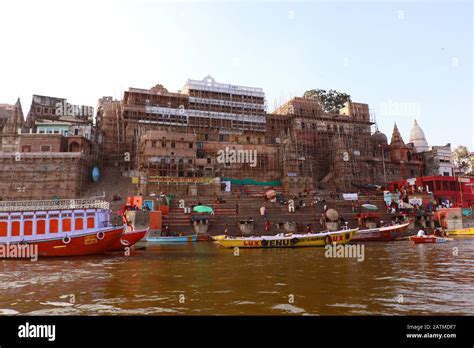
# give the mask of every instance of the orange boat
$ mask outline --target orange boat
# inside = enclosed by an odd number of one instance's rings
[[[109,203],[100,198],[92,198],[88,199],[55,200],[47,201],[22,201],[0,202],[0,258],[30,258],[32,253],[39,257],[68,256],[78,256],[104,253],[114,245],[120,238],[124,230],[124,226],[115,226],[110,223]]]
[[[440,236],[431,235],[427,235],[429,236],[424,236],[420,237],[416,236],[410,236],[410,241],[411,241],[415,244],[424,244],[439,243],[443,243],[448,242],[453,240],[452,238],[438,237]]]
[[[127,216],[127,212],[131,205],[128,202],[132,202],[131,198],[132,199],[141,199],[140,195],[134,197],[128,197],[127,200],[127,205],[122,206],[121,210],[122,218],[123,223],[126,225],[125,229],[120,239],[114,243],[108,251],[122,251],[132,246],[142,239],[146,234],[149,228],[140,228],[136,229],[135,223],[135,216],[130,219]]]
[[[145,235],[147,233],[148,229],[142,229],[138,230],[133,230],[128,232],[124,232],[121,236],[121,238],[114,243],[108,250],[109,251],[121,251],[128,247],[132,246],[142,239]]]

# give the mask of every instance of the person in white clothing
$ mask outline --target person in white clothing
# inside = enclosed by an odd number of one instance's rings
[[[417,234],[417,237],[425,237],[426,235],[425,231],[422,229],[420,229]]]

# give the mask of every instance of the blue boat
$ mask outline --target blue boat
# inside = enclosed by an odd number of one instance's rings
[[[178,236],[150,236],[146,237],[146,241],[148,242],[157,243],[167,243],[192,242],[196,242],[197,238],[197,234],[192,234],[194,235]]]

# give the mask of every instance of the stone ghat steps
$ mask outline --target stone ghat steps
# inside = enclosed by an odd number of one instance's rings
[[[190,200],[190,204],[197,204],[198,201],[205,205],[213,206],[216,214],[210,216],[210,225],[208,233],[212,235],[217,234],[222,234],[226,227],[229,233],[235,235],[240,235],[241,233],[238,227],[238,222],[249,217],[254,218],[254,230],[256,234],[261,234],[265,233],[265,223],[267,219],[271,222],[271,226],[269,234],[282,232],[282,229],[277,229],[276,224],[281,222],[292,221],[303,224],[303,229],[306,224],[310,224],[314,231],[318,231],[322,230],[319,219],[324,210],[324,204],[329,208],[333,208],[337,210],[340,216],[346,221],[350,227],[357,227],[357,221],[355,217],[358,212],[353,212],[351,202],[339,200],[331,200],[311,206],[312,197],[303,197],[302,199],[307,206],[303,208],[296,209],[294,213],[288,212],[288,207],[279,203],[273,203],[263,200],[248,196],[239,199],[234,197],[226,197],[226,202],[221,204],[215,204],[213,198],[201,198],[195,202]],[[170,214],[163,219],[163,225],[168,224],[171,230],[178,230],[182,233],[193,233],[190,214],[184,214],[183,210],[179,208],[177,203],[171,203]],[[369,203],[377,205],[380,208],[378,212],[382,214],[381,220],[389,222],[392,216],[386,212],[383,198],[378,197],[369,199]],[[260,215],[260,208],[263,204],[267,209],[267,218]],[[237,215],[235,209],[236,202],[239,206],[239,214]]]
[[[243,185],[233,185],[231,189],[233,194],[242,194],[242,196],[250,196],[252,197],[261,196],[263,197],[267,191],[271,189],[277,192],[277,193],[281,193],[284,194],[285,192],[284,188],[281,186],[265,186]]]
[[[260,207],[265,206],[269,213],[288,212],[288,205],[281,204],[277,202],[271,202],[267,201],[262,198],[258,199],[251,197],[236,198],[234,197],[226,197],[225,203],[216,203],[214,199],[210,198],[193,199],[185,200],[185,206],[190,207],[199,203],[208,206],[213,207],[215,215],[230,215],[235,214],[238,205],[239,215],[250,214],[260,214]],[[336,209],[339,213],[352,212],[352,207],[351,202],[339,200],[329,200],[312,205],[311,198],[307,197],[303,198],[295,200],[296,211],[298,211],[298,206],[302,200],[307,208],[311,208],[316,213],[323,213],[325,204],[329,208]],[[378,212],[382,213],[386,211],[385,204],[382,198],[378,199],[371,199],[369,204],[374,204],[379,207]],[[179,208],[179,200],[173,200],[170,207],[170,213],[183,210]],[[361,206],[360,211],[365,212],[370,212]]]

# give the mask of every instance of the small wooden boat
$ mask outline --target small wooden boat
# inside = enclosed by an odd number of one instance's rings
[[[418,244],[437,243],[443,243],[454,240],[450,238],[441,237],[433,235],[429,235],[427,236],[420,237],[416,236],[410,236],[410,242],[411,240],[414,244]]]
[[[144,237],[148,230],[149,229],[141,229],[139,230],[134,230],[127,232],[122,233],[121,238],[115,242],[112,246],[108,251],[121,251],[128,247],[130,247],[134,245]]]
[[[121,237],[108,251],[122,251],[126,248],[130,248],[139,241],[145,236],[148,230],[149,225],[148,216],[144,222],[143,216],[139,216],[144,213],[137,211],[129,211],[125,204],[122,208],[122,220],[126,227],[124,232]],[[126,201],[130,201],[132,199],[137,199],[142,197],[135,196],[137,197],[128,197]]]
[[[222,239],[218,239],[217,242],[221,245],[228,248],[278,248],[301,247],[312,247],[329,245],[334,244],[345,244],[351,241],[358,228],[354,229],[347,229],[338,231],[317,233],[299,234],[287,233],[289,234],[278,234],[274,236],[244,237],[226,237]]]
[[[403,237],[406,231],[408,230],[410,223],[406,222],[407,223],[390,226],[369,229],[359,230],[356,234],[353,239],[354,242],[383,241],[391,241],[396,240]]]
[[[474,235],[474,227],[470,227],[472,228],[466,228],[450,230],[446,231],[448,234],[449,235]]]
[[[197,234],[192,234],[194,235],[178,236],[147,236],[146,239],[147,242],[158,243],[175,243],[192,242],[196,242],[197,240]]]
[[[200,242],[207,242],[211,240],[211,237],[209,235],[205,234],[198,234],[197,237],[197,241]]]

